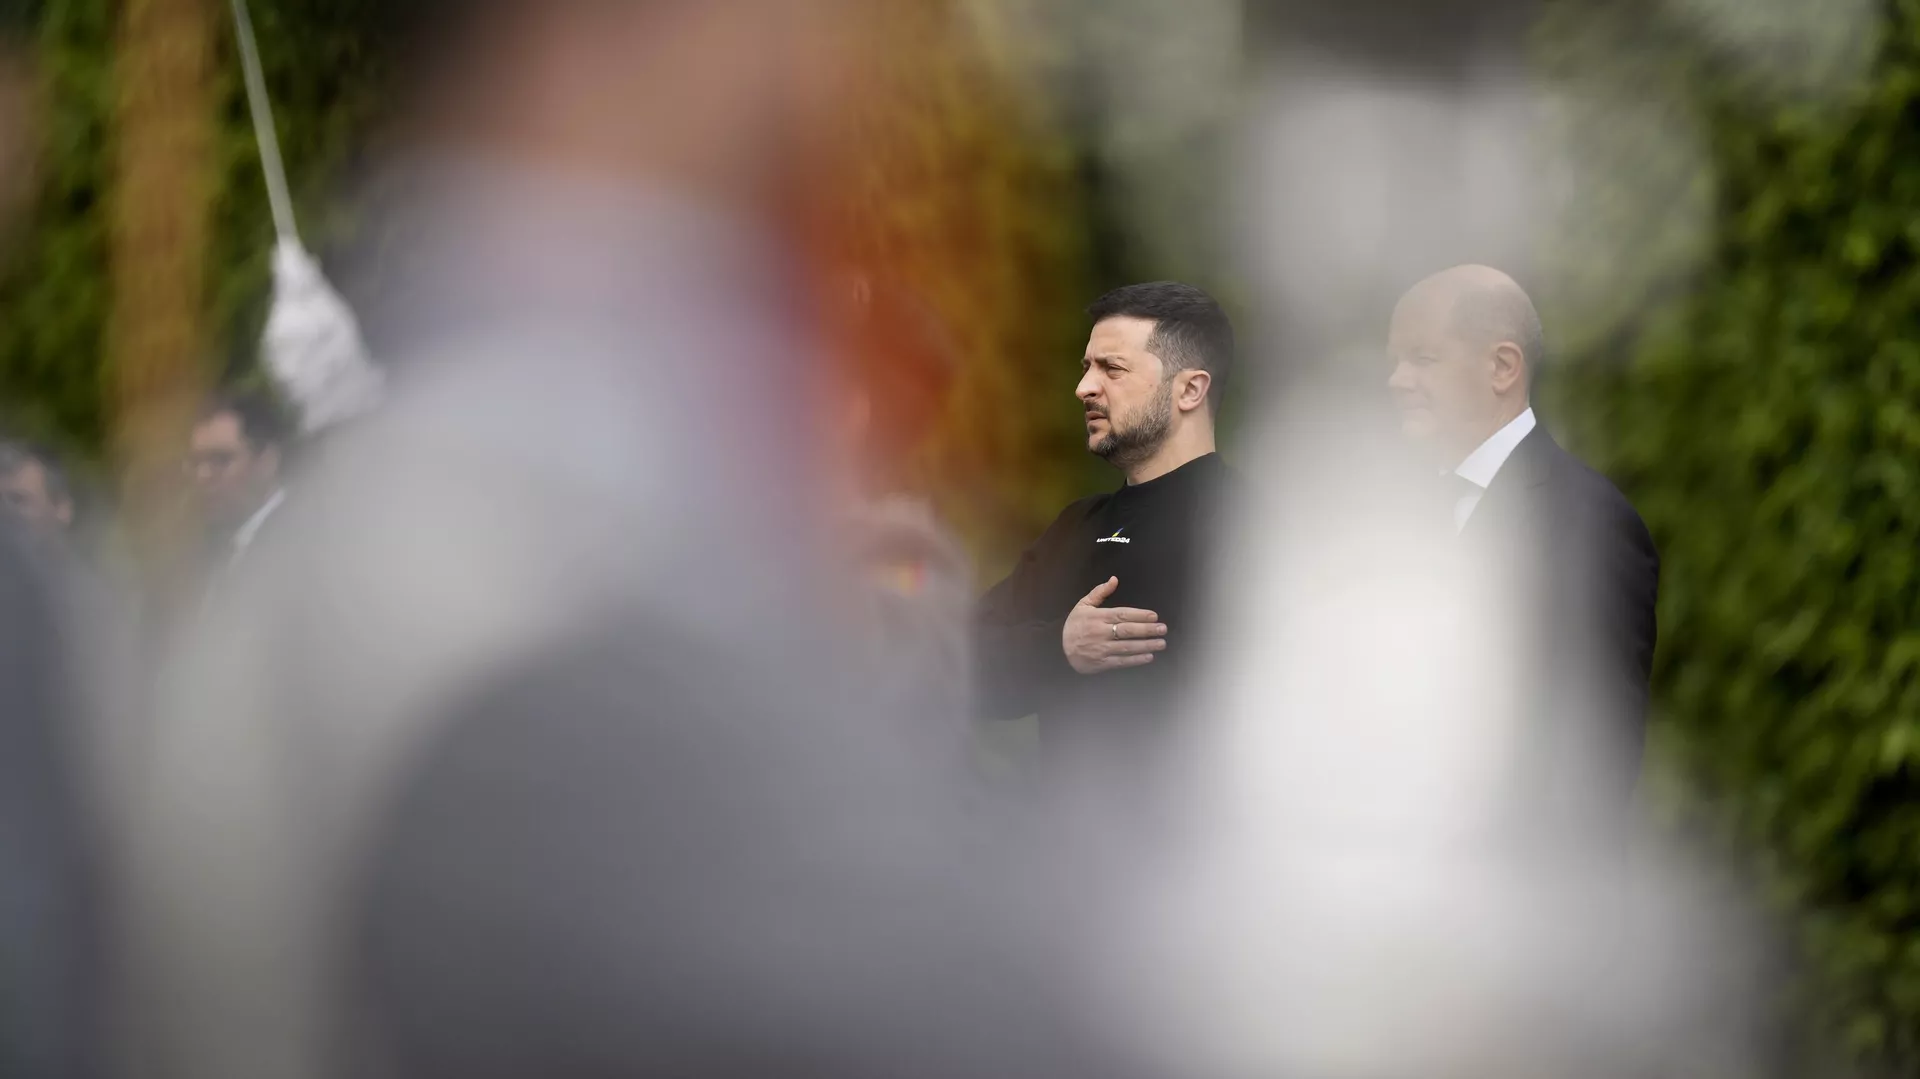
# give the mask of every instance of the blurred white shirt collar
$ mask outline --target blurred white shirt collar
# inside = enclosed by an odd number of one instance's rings
[[[1454,514],[1456,531],[1462,529],[1500,469],[1518,446],[1536,426],[1536,417],[1530,406],[1484,442],[1453,470],[1454,474],[1467,481],[1478,489],[1461,495],[1456,503]]]
[[[284,488],[277,488],[272,494],[235,532],[232,541],[233,553],[236,558],[247,550],[266,521],[285,499]]]

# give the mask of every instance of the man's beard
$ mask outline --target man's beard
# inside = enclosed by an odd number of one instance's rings
[[[1109,414],[1109,434],[1092,447],[1092,453],[1117,467],[1126,468],[1146,460],[1158,450],[1170,431],[1172,418],[1171,381],[1165,381],[1156,395],[1129,413],[1123,426],[1120,417]]]

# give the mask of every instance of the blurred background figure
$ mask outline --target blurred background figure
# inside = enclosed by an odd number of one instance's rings
[[[74,487],[58,457],[45,447],[24,443],[0,443],[0,493],[17,523],[17,534],[43,576],[66,638],[73,643],[77,697],[87,705],[74,716],[76,749],[92,754],[100,766],[125,764],[124,753],[132,749],[122,741],[137,720],[138,702],[128,696],[134,688],[133,650],[139,609],[135,596],[101,564],[98,552],[80,539]],[[124,773],[102,772],[99,796],[116,800],[126,794]]]
[[[274,516],[277,542],[251,548],[181,671],[162,721],[135,866],[142,1054],[160,1075],[289,1079],[351,1073],[415,1077],[789,1074],[851,1076],[1126,1075],[1059,993],[1073,942],[1031,934],[1026,860],[958,815],[958,770],[915,733],[897,688],[875,673],[863,612],[870,576],[835,549],[856,484],[832,443],[836,383],[794,259],[793,229],[860,70],[860,0],[798,5],[779,0],[529,1],[403,5],[418,81],[395,207],[411,241],[389,319],[371,328],[394,373],[386,406],[336,437]],[[208,454],[228,453],[252,505],[270,490],[248,425],[230,418],[205,431]]]
[[[202,408],[190,436],[185,463],[208,528],[209,571],[217,575],[244,556],[287,497],[282,484],[283,449],[287,436],[285,425],[273,403],[261,393],[244,391],[221,394],[209,400]]]
[[[57,1077],[102,1075],[106,1035],[104,981],[110,943],[97,811],[88,760],[88,650],[94,640],[66,608],[58,581],[29,550],[19,521],[0,521],[0,670],[9,698],[0,720],[0,897],[0,989],[9,1005],[0,1014],[0,1067],[12,1075]]]
[[[64,472],[50,451],[18,443],[0,444],[0,496],[12,512],[23,521],[33,534],[50,543],[64,542],[74,522],[74,500]]]

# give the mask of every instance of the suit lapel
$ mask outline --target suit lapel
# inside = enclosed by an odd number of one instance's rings
[[[1524,515],[1536,489],[1543,486],[1552,478],[1554,458],[1562,451],[1541,426],[1537,425],[1519,444],[1501,467],[1462,530],[1462,537],[1479,537],[1499,524],[1518,523],[1517,518]]]
[[[1556,734],[1543,717],[1552,715],[1536,696],[1545,690],[1540,681],[1548,657],[1539,651],[1551,606],[1544,574],[1550,546],[1542,542],[1547,510],[1545,494],[1561,450],[1538,425],[1520,443],[1499,470],[1460,535],[1490,591],[1484,598],[1489,604],[1488,646],[1513,663],[1529,694],[1519,703],[1505,787],[1517,822],[1527,823],[1534,808],[1551,798],[1552,777],[1545,763],[1552,760]]]

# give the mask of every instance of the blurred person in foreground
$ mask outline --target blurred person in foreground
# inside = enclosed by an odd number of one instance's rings
[[[5,680],[7,703],[0,711],[0,988],[7,1005],[0,1009],[0,1072],[34,1078],[100,1075],[103,1004],[101,977],[105,942],[97,807],[92,798],[87,721],[91,716],[86,682],[89,640],[62,595],[62,583],[29,548],[34,542],[16,520],[0,520],[0,677]]]
[[[422,62],[404,280],[388,283],[407,306],[377,332],[394,376],[385,406],[336,438],[283,507],[278,542],[251,551],[164,717],[136,894],[144,1047],[157,1075],[270,1079],[368,1073],[405,1077],[688,1075],[974,1076],[1127,1074],[1099,1050],[1055,988],[1063,942],[1028,931],[1024,860],[955,815],[954,774],[882,706],[897,696],[865,675],[856,627],[863,581],[832,546],[845,484],[825,466],[830,387],[777,224],[833,121],[858,2],[498,0],[404,7],[435,35]]]
[[[48,559],[51,567],[79,583],[79,587],[92,594],[87,601],[106,601],[105,593],[122,591],[122,582],[114,580],[99,549],[100,513],[89,512],[83,522],[78,508],[81,500],[59,455],[44,445],[26,442],[0,443],[0,495],[35,551]],[[131,612],[123,612],[115,617],[125,617]]]
[[[1435,522],[1468,554],[1483,557],[1504,594],[1496,598],[1505,614],[1494,642],[1523,680],[1518,824],[1563,838],[1565,826],[1614,832],[1623,822],[1639,770],[1655,644],[1659,559],[1648,530],[1633,507],[1609,481],[1562,449],[1537,421],[1529,394],[1546,352],[1540,319],[1526,293],[1507,275],[1486,266],[1455,266],[1420,282],[1399,301],[1392,318],[1389,347],[1394,367],[1389,381],[1405,436],[1425,451],[1441,482]]]
[[[0,1074],[47,1079],[75,1079],[100,1075],[104,1004],[100,989],[104,920],[94,806],[90,804],[81,727],[87,714],[82,669],[89,645],[62,602],[60,575],[47,572],[48,541],[59,535],[58,491],[28,480],[58,480],[49,474],[18,476],[34,455],[16,446],[8,453],[10,514],[0,514],[0,677],[7,699],[0,711]],[[36,75],[29,47],[36,4],[0,0],[0,257],[6,252],[19,202],[33,190],[34,139],[31,129]],[[22,496],[48,494],[46,504]]]
[[[979,708],[988,719],[1039,715],[1045,757],[1074,766],[1128,760],[1152,762],[1164,736],[1178,730],[1177,710],[1204,639],[1203,562],[1221,500],[1230,497],[1236,479],[1215,450],[1215,417],[1234,354],[1232,323],[1213,299],[1195,287],[1173,282],[1155,282],[1118,288],[1095,301],[1088,311],[1093,323],[1076,392],[1085,414],[1088,449],[1124,474],[1120,489],[1074,502],[1023,555],[1010,575],[985,594],[976,626]],[[1097,746],[1096,757],[1071,761]]]

